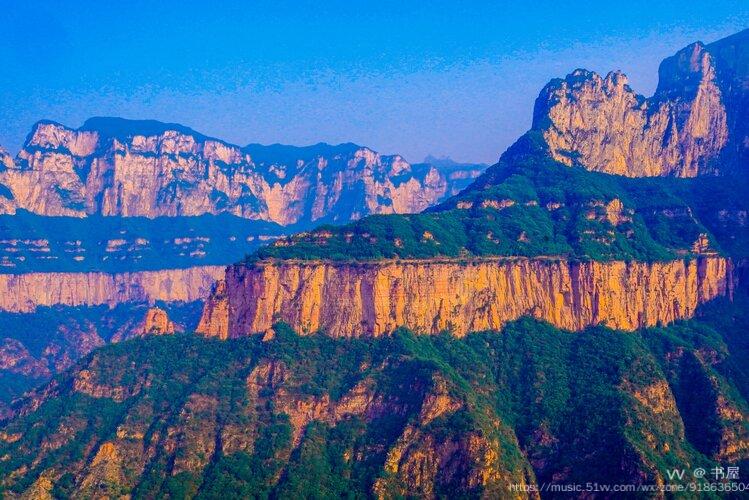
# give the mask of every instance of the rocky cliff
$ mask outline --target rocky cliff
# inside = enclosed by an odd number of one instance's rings
[[[172,334],[181,330],[169,317],[167,311],[158,307],[150,307],[147,311],[142,321],[132,334],[139,336],[148,335],[161,335]]]
[[[229,338],[229,301],[226,279],[219,279],[215,284],[211,291],[210,295],[206,300],[196,331],[210,336],[225,339]]]
[[[465,261],[446,259],[341,264],[321,262],[261,262],[254,265],[229,267],[226,274],[226,283],[207,301],[198,331],[206,335],[222,337],[238,337],[264,331],[278,321],[286,322],[303,334],[321,330],[331,336],[380,336],[402,326],[421,333],[437,333],[447,329],[460,336],[473,331],[501,329],[504,324],[525,315],[531,315],[564,329],[579,330],[598,323],[626,331],[692,317],[697,306],[716,297],[729,294],[732,288],[730,262],[720,257],[700,257],[695,259],[664,262],[574,262],[540,259],[480,259]]]
[[[224,270],[223,266],[206,266],[183,269],[167,269],[156,271],[111,274],[94,272],[90,273],[30,273],[14,275],[0,274],[0,311],[29,312],[40,306],[62,305],[73,306],[105,304],[111,306],[127,302],[190,302],[203,299],[208,295],[215,280],[223,276]]]
[[[249,145],[241,147],[207,137],[181,125],[147,121],[134,121],[112,118],[92,118],[77,130],[47,120],[37,123],[14,162],[5,151],[0,152],[0,210],[9,214],[20,208],[38,214],[82,217],[87,215],[159,217],[228,213],[245,218],[276,222],[283,225],[327,221],[348,221],[368,214],[417,212],[454,193],[457,185],[478,174],[474,167],[447,174],[427,164],[411,165],[398,155],[387,156],[350,143],[334,146],[323,144],[307,147]]]
[[[613,72],[603,77],[591,71],[576,70],[564,79],[553,80],[542,91],[536,102],[532,129],[541,131],[554,159],[568,165],[578,165],[591,170],[634,177],[647,176],[693,177],[701,174],[746,172],[749,155],[749,138],[744,118],[749,112],[749,29],[709,45],[694,43],[663,61],[659,70],[659,84],[655,93],[650,99],[637,94],[627,85],[627,78],[619,72]]]

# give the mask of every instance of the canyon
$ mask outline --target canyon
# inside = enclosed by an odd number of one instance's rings
[[[656,93],[650,99],[634,93],[619,71],[603,76],[582,69],[550,82],[537,98],[532,128],[483,173],[469,165],[416,165],[354,145],[234,146],[175,124],[94,117],[78,129],[40,121],[16,158],[0,153],[0,229],[9,232],[0,244],[0,329],[5,328],[0,346],[0,497],[132,496],[138,498],[349,496],[352,492],[375,497],[536,497],[539,485],[616,484],[659,486],[684,483],[672,471],[744,464],[749,456],[748,293],[746,284],[749,249],[747,154],[747,30],[712,44],[694,43],[662,62]]]

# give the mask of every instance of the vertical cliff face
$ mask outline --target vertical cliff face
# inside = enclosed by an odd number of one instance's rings
[[[51,122],[38,122],[14,162],[4,151],[0,159],[0,208],[4,214],[23,209],[42,215],[84,216],[91,214],[114,216],[187,216],[224,213],[282,224],[307,223],[324,220],[345,221],[373,213],[399,213],[420,211],[453,193],[453,184],[461,182],[460,176],[446,175],[431,165],[411,165],[398,155],[386,156],[353,144],[333,146],[323,144],[307,147],[249,145],[244,148],[207,137],[180,125],[147,121],[95,118],[76,130]],[[467,175],[476,176],[475,169],[466,168]]]
[[[554,80],[543,89],[537,100],[534,112],[533,129],[541,131],[554,159],[568,165],[579,165],[591,170],[627,176],[665,176],[692,177],[706,173],[745,171],[748,147],[746,121],[739,118],[749,112],[747,85],[749,78],[746,61],[749,53],[749,30],[707,46],[697,41],[663,62],[659,70],[659,85],[653,97],[646,98],[633,92],[623,74],[614,71],[605,77],[583,70],[577,70],[563,79]]]
[[[177,301],[182,302],[190,302],[203,299],[208,295],[215,280],[223,275],[224,268],[220,266],[193,267],[194,268],[111,274],[94,272],[90,273],[31,273],[14,275],[0,274],[0,310],[16,312],[31,312],[39,306],[65,305],[70,306],[86,306],[104,304],[112,306],[122,303],[131,302]]]
[[[448,329],[460,336],[469,332],[500,328],[507,322],[529,314],[564,329],[579,330],[599,323],[625,331],[691,317],[698,304],[731,292],[730,262],[720,257],[701,257],[697,259],[650,263],[626,262],[589,262],[577,263],[536,259],[486,259],[464,262],[449,259],[351,264],[319,263],[261,263],[251,266],[234,266],[227,270],[225,291],[208,299],[199,332],[209,335],[236,337],[264,331],[278,321],[285,321],[302,334],[321,330],[332,336],[380,336],[402,326],[423,333],[436,333]]]
[[[220,279],[215,284],[210,295],[206,300],[200,320],[196,329],[196,332],[209,336],[225,339],[229,338],[229,306],[227,284],[225,279]]]

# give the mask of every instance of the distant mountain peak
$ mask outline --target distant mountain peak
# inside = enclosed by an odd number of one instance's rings
[[[449,156],[445,155],[439,157],[429,154],[423,159],[422,163],[431,165],[444,171],[459,168],[471,167],[484,168],[489,165],[484,163],[476,162],[460,162],[453,159]]]
[[[251,155],[254,161],[258,162],[277,161],[295,161],[302,158],[311,159],[318,157],[328,156],[342,154],[348,155],[362,149],[370,149],[350,142],[334,145],[324,142],[320,142],[315,144],[306,146],[296,146],[277,143],[268,145],[253,143],[246,145],[242,150]]]
[[[78,130],[81,131],[95,131],[106,137],[123,138],[131,137],[136,135],[145,136],[152,136],[161,135],[168,131],[175,131],[183,134],[192,136],[200,140],[213,139],[184,125],[173,123],[168,123],[150,119],[144,120],[135,120],[118,117],[104,117],[100,116],[88,118]]]
[[[417,212],[457,192],[480,173],[474,168],[455,177],[413,166],[397,155],[381,155],[372,149],[349,142],[335,145],[322,142],[308,146],[250,144],[242,147],[208,137],[186,126],[152,120],[132,120],[114,117],[92,117],[76,130],[50,120],[38,121],[15,160],[0,153],[0,214],[25,210],[41,215],[84,217],[88,215],[166,217],[227,213],[250,219],[270,221],[283,225],[347,221],[372,213]]]
[[[569,166],[580,166],[589,170],[632,177],[649,176],[693,177],[698,175],[735,172],[744,169],[749,155],[748,127],[745,118],[749,112],[749,63],[749,30],[708,45],[698,42],[692,43],[661,63],[659,70],[659,82],[655,95],[649,99],[637,94],[629,87],[626,75],[619,71],[612,71],[604,77],[592,71],[577,68],[563,79],[557,78],[545,86],[535,103],[532,129],[541,133],[554,159]]]

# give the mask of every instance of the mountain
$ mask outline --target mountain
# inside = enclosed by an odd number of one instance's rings
[[[61,342],[75,360],[91,351],[78,345],[97,346],[122,335],[111,333],[132,327],[128,314],[141,316],[143,307],[159,302],[169,313],[207,297],[213,282],[223,274],[223,266],[240,260],[268,241],[323,221],[341,223],[369,214],[420,210],[462,189],[482,168],[467,165],[447,172],[427,164],[410,165],[399,156],[384,156],[356,144],[297,146],[251,144],[242,148],[173,123],[101,117],[89,119],[77,130],[49,121],[37,122],[16,158],[0,148],[0,323],[8,326],[0,338],[12,339],[12,330],[29,321],[49,332],[66,331]],[[50,364],[40,351],[30,357],[31,366],[43,366],[42,379],[69,365]],[[0,399],[0,405],[40,377],[15,373],[15,378],[28,376]],[[0,345],[0,354],[16,360],[18,338]],[[198,316],[178,324],[180,328],[195,329]],[[104,328],[91,315],[107,316],[111,322]],[[118,313],[102,313],[101,305],[118,309]],[[44,345],[53,346],[54,333]]]
[[[445,172],[428,164],[411,165],[398,155],[386,156],[350,143],[335,146],[322,143],[306,147],[249,144],[243,148],[206,136],[182,125],[155,121],[100,118],[90,118],[77,130],[49,121],[37,122],[15,160],[3,149],[0,154],[0,310],[17,312],[33,310],[36,306],[117,304],[136,296],[148,300],[180,300],[182,295],[170,284],[216,278],[216,267],[236,262],[266,242],[321,222],[344,223],[371,213],[417,212],[459,191],[481,172],[481,166],[466,166]],[[115,289],[114,283],[127,281],[132,285]],[[194,292],[189,300],[206,298]],[[161,276],[163,283],[154,283],[153,276]],[[157,288],[166,293],[150,293]]]
[[[749,131],[745,118],[749,113],[749,29],[709,45],[696,42],[663,61],[659,69],[659,83],[655,93],[650,99],[637,94],[628,86],[626,76],[619,72],[613,72],[603,77],[591,71],[576,70],[564,79],[553,80],[545,87],[536,101],[532,128],[542,134],[554,159],[567,165],[579,165],[590,170],[635,177],[646,176],[692,177],[705,174],[734,173],[745,175],[749,161]]]
[[[651,99],[634,95],[618,72],[602,78],[583,70],[549,84],[538,97],[532,127],[471,185],[417,214],[373,214],[342,225],[327,224],[277,239],[226,269],[205,304],[195,333],[171,333],[196,311],[143,311],[107,339],[120,342],[92,349],[72,367],[5,406],[0,433],[0,486],[7,496],[244,497],[557,497],[573,484],[632,485],[657,497],[667,485],[687,487],[693,477],[673,476],[673,470],[738,466],[744,483],[749,460],[749,348],[745,333],[749,325],[749,225],[749,178],[746,174],[746,32],[715,43],[692,45],[661,64],[659,89]],[[17,334],[4,344],[1,359],[17,375],[7,378],[23,390],[50,377],[55,358],[35,336]],[[281,147],[249,147],[240,151],[266,167]],[[263,178],[300,177],[303,164],[276,171],[268,166]]]
[[[502,333],[478,333],[459,339],[449,336],[424,336],[401,330],[386,338],[333,339],[322,335],[302,337],[280,324],[267,335],[220,341],[188,335],[159,335],[107,346],[92,353],[72,369],[15,404],[13,418],[0,427],[0,485],[6,496],[73,498],[131,495],[135,498],[306,497],[326,498],[345,496],[389,498],[396,496],[537,498],[541,484],[629,484],[642,487],[687,484],[692,478],[668,479],[671,468],[711,468],[745,458],[749,449],[745,334],[747,302],[739,310],[726,300],[706,308],[702,319],[628,334],[599,327],[573,334],[527,318],[508,325]]]
[[[473,163],[457,162],[446,156],[438,157],[427,155],[424,159],[422,163],[426,165],[430,165],[442,172],[451,184],[450,194],[454,196],[467,187],[485,170],[488,168],[488,164],[479,163],[477,164]]]
[[[418,212],[453,193],[452,181],[434,167],[424,164],[413,166],[397,155],[387,156],[351,143],[334,146],[323,143],[308,147],[251,145],[240,147],[202,135],[184,126],[153,121],[132,121],[119,118],[91,118],[77,130],[49,121],[37,122],[14,161],[4,150],[1,157],[0,192],[4,213],[25,210],[39,215],[83,217],[93,215],[154,218],[228,213],[244,218],[286,225],[320,222],[345,222],[368,214]],[[466,176],[478,174],[474,167]]]
[[[531,133],[505,154],[502,161],[459,195],[421,214],[373,216],[340,227],[327,226],[281,239],[255,252],[249,259],[226,270],[224,296],[208,299],[206,312],[221,299],[228,304],[227,315],[203,322],[203,333],[228,332],[229,336],[250,335],[281,319],[300,332],[313,332],[320,328],[335,336],[383,334],[400,325],[425,333],[438,333],[446,328],[460,335],[474,330],[495,329],[523,315],[532,315],[573,331],[601,323],[620,329],[634,329],[691,317],[697,305],[720,295],[730,295],[735,285],[734,269],[744,267],[749,237],[746,190],[738,181],[727,183],[724,178],[678,179],[616,177],[565,166],[548,158]],[[343,303],[334,299],[341,295],[351,298]]]
[[[450,156],[442,156],[438,157],[433,155],[427,155],[422,163],[432,165],[445,171],[456,170],[464,168],[469,168],[473,166],[476,166],[484,168],[490,166],[486,164],[475,164],[455,161]]]
[[[227,315],[204,317],[200,327],[204,334],[238,336],[255,334],[281,319],[299,332],[323,330],[334,336],[381,335],[401,325],[428,334],[449,329],[459,336],[474,330],[497,329],[522,315],[532,315],[563,328],[578,330],[597,323],[628,330],[689,318],[700,303],[733,292],[734,262],[745,267],[749,237],[747,223],[749,178],[743,173],[744,137],[735,137],[744,127],[734,117],[745,111],[747,31],[710,45],[693,44],[661,64],[659,92],[650,101],[634,95],[619,72],[603,78],[583,70],[545,86],[536,103],[533,128],[505,152],[500,159],[463,192],[418,215],[373,216],[342,226],[329,226],[284,238],[258,250],[250,259],[227,270],[223,295],[208,300],[207,315],[218,301],[227,301]],[[669,121],[673,145],[663,136],[648,136],[662,129],[637,117]],[[631,137],[676,149],[638,150]],[[560,157],[560,137],[573,138]],[[343,303],[334,299],[341,296],[351,297]],[[738,89],[726,84],[739,81]]]

